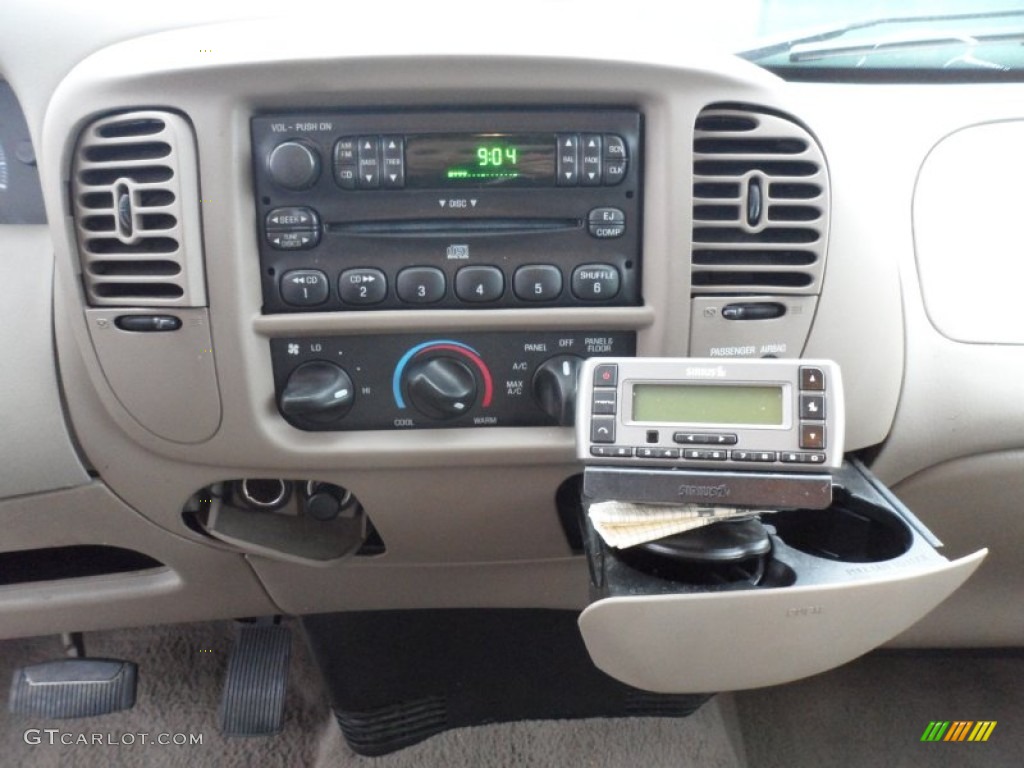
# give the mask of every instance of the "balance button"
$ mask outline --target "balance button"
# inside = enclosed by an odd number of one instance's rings
[[[445,275],[441,270],[431,267],[412,267],[399,271],[396,282],[396,292],[400,300],[410,303],[427,304],[437,302],[444,298],[446,291],[446,280]]]
[[[579,136],[575,134],[560,134],[556,136],[557,148],[557,166],[556,177],[558,186],[576,186],[579,181]]]
[[[615,439],[615,418],[608,416],[597,416],[592,418],[591,423],[591,442],[596,443],[614,443]]]
[[[345,270],[341,274],[339,280],[339,295],[343,303],[357,305],[367,305],[379,303],[385,299],[387,294],[387,280],[385,274],[378,269],[366,268]]]
[[[804,449],[823,449],[825,446],[825,426],[821,424],[811,424],[801,423],[800,428],[800,447]]]
[[[599,364],[594,367],[593,382],[595,386],[606,387],[613,387],[617,385],[617,364]]]
[[[801,394],[799,400],[800,418],[811,420],[822,420],[826,418],[825,400],[825,395],[821,394]]]
[[[601,184],[603,179],[602,175],[603,165],[602,136],[595,134],[584,134],[581,139],[581,157],[582,155],[580,182],[585,186],[597,186]]]
[[[499,268],[491,266],[473,266],[461,268],[457,273],[455,280],[455,294],[462,301],[478,303],[496,301],[501,298],[504,292],[504,275]]]
[[[615,407],[617,404],[616,390],[612,389],[602,389],[594,389],[594,398],[590,405],[590,412],[607,414],[611,413],[615,413]]]
[[[825,382],[824,375],[821,369],[814,367],[800,367],[800,390],[821,391],[825,390]]]
[[[513,289],[516,296],[520,299],[526,301],[551,301],[557,298],[562,292],[562,275],[557,267],[550,265],[528,265],[519,268],[514,274]]]
[[[620,277],[618,269],[612,265],[602,264],[586,264],[578,267],[572,272],[571,287],[573,295],[582,300],[589,301],[601,301],[613,299],[618,293],[620,288]]]
[[[282,275],[280,285],[281,298],[286,303],[293,306],[312,306],[320,304],[327,300],[329,293],[329,287],[327,275],[318,270],[291,270]]]

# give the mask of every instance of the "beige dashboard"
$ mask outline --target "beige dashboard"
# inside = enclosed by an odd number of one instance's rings
[[[847,398],[847,451],[867,451],[874,469],[957,554],[987,544],[993,555],[971,584],[898,641],[928,646],[1014,644],[1024,639],[1024,614],[1001,600],[1024,583],[1016,552],[1024,533],[1015,512],[1024,424],[1015,383],[1024,371],[1021,346],[955,341],[935,328],[918,279],[938,269],[917,241],[943,209],[934,202],[956,169],[927,158],[935,147],[964,127],[1020,119],[1021,85],[859,85],[787,83],[737,59],[680,53],[662,33],[614,50],[577,38],[568,49],[550,32],[528,53],[508,48],[452,56],[422,41],[342,48],[330,29],[291,38],[274,22],[231,22],[143,34],[83,47],[68,69],[34,80],[26,53],[6,48],[0,70],[19,93],[36,145],[49,225],[0,232],[0,253],[5,264],[3,348],[24,364],[4,366],[3,443],[0,447],[0,510],[5,552],[99,545],[136,551],[157,561],[157,567],[46,580],[29,577],[0,587],[0,632],[8,636],[280,612],[447,607],[583,608],[587,601],[587,565],[566,539],[555,502],[560,485],[580,472],[570,427],[495,427],[406,431],[310,432],[292,428],[276,409],[270,340],[295,337],[378,336],[406,332],[553,331],[634,332],[640,356],[686,356],[693,337],[694,138],[701,110],[723,104],[785,117],[819,144],[830,184],[827,241],[806,339],[787,353],[834,360],[842,367]],[[302,110],[490,109],[625,107],[643,115],[642,304],[629,307],[348,312],[263,315],[249,126],[253,115]],[[188,311],[195,332],[149,347],[107,345],[91,325],[109,317],[87,305],[69,188],[78,136],[96,118],[141,108],[183,115],[195,137],[196,178],[205,302]],[[385,553],[311,563],[210,538],[182,516],[191,498],[213,484],[250,476],[333,483],[354,492],[385,545]],[[1009,134],[981,133],[982,141],[1016,151]],[[986,242],[988,268],[1015,269]],[[138,415],[160,409],[156,422]]]

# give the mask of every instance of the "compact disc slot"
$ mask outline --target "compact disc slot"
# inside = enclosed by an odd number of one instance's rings
[[[509,235],[543,233],[577,230],[583,228],[583,220],[576,218],[547,219],[543,218],[480,218],[463,220],[437,219],[399,220],[328,223],[326,227],[328,233],[359,237],[370,237],[391,236],[396,237],[423,236],[440,238],[467,235]]]

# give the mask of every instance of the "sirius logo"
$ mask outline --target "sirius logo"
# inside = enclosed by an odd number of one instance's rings
[[[679,485],[678,496],[686,498],[727,498],[730,494],[730,490],[725,484],[713,486],[693,485]]]
[[[726,370],[723,366],[709,367],[694,367],[686,367],[686,376],[692,378],[725,378],[727,374]]]

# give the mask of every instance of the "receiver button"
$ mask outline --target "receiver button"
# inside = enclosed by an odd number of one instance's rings
[[[357,183],[359,188],[368,189],[378,188],[380,184],[380,142],[378,137],[358,137],[358,169]]]
[[[615,439],[615,418],[610,416],[594,416],[591,421],[591,442],[596,443],[614,443]]]
[[[504,294],[504,275],[499,268],[491,266],[472,266],[462,268],[457,272],[455,280],[455,294],[462,301],[477,303],[496,301]]]
[[[281,277],[280,290],[282,300],[286,303],[293,306],[312,306],[320,304],[327,300],[329,292],[328,279],[324,273],[318,270],[310,270],[305,269],[288,271]]]
[[[595,366],[593,374],[593,382],[595,387],[613,387],[617,385],[617,364],[599,364]]]
[[[556,137],[557,145],[557,186],[574,186],[578,184],[579,178],[579,161],[578,157],[579,137],[575,134],[560,134]]]
[[[801,394],[799,399],[800,419],[818,420],[822,420],[826,418],[825,394]]]
[[[583,134],[581,151],[582,157],[580,181],[583,186],[599,186],[602,182],[603,157],[602,146],[602,136],[595,134]]]
[[[807,391],[823,391],[825,387],[824,375],[821,369],[814,367],[800,367],[800,389]]]
[[[575,268],[572,275],[571,288],[573,295],[582,300],[591,301],[610,300],[618,294],[620,286],[620,277],[618,269],[612,265],[604,264],[585,264]]]
[[[413,267],[401,270],[398,274],[396,284],[396,291],[399,298],[406,303],[427,304],[436,302],[444,298],[446,290],[446,280],[445,275],[441,270],[431,267]]]
[[[617,403],[617,391],[613,388],[596,388],[593,390],[592,407],[592,414],[615,414]]]
[[[513,280],[513,289],[516,296],[520,299],[526,301],[548,301],[556,299],[562,293],[562,275],[557,267],[550,265],[527,265],[516,270]]]
[[[379,303],[384,300],[387,294],[387,280],[383,272],[377,269],[367,268],[344,270],[339,277],[339,295],[343,303],[357,305],[367,305]]]
[[[825,446],[825,426],[821,424],[800,423],[800,447],[803,449],[823,449]]]

